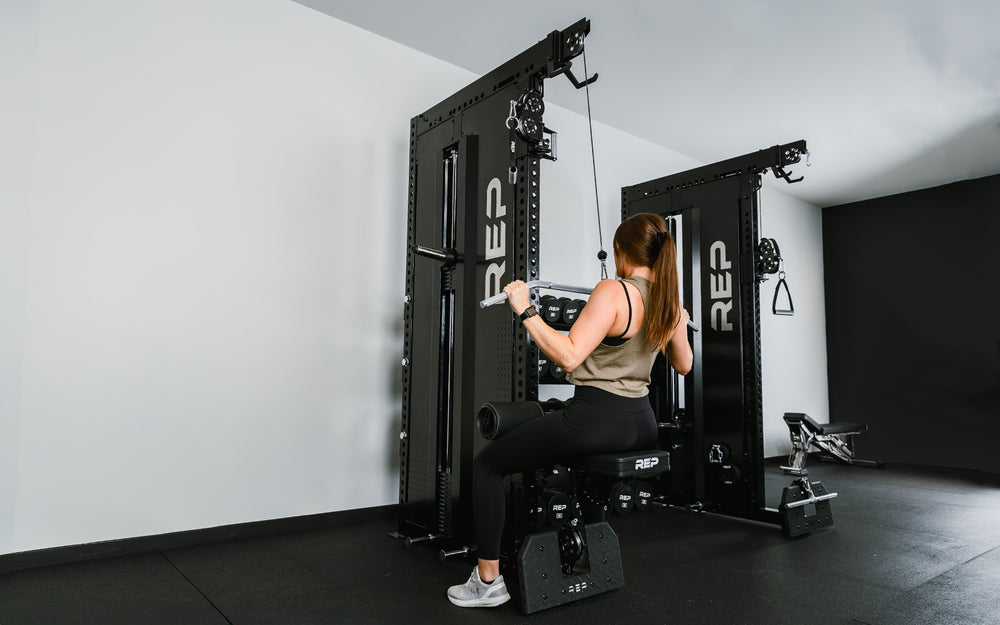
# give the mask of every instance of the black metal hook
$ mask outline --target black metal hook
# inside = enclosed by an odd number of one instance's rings
[[[558,76],[560,74],[565,74],[576,89],[581,89],[595,82],[600,74],[596,73],[582,82],[575,77],[571,70],[572,62],[566,61],[564,66],[554,70],[554,63],[550,61],[548,77]]]
[[[783,179],[790,184],[796,183],[804,179],[804,175],[797,178],[791,178],[791,174],[784,170],[783,166],[780,165],[776,166],[771,166],[772,171],[776,177]]]
[[[599,74],[596,73],[583,82],[580,82],[574,75],[568,65],[563,71],[563,72],[574,86],[577,90],[583,88],[595,82],[598,78]]]

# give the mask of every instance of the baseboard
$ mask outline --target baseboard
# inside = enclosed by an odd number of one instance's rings
[[[288,533],[330,528],[374,521],[396,517],[398,505],[391,505],[237,524],[216,527],[58,547],[0,555],[0,575],[21,570],[181,548]]]

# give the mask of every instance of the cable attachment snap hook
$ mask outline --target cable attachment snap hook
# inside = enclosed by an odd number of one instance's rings
[[[517,116],[517,100],[510,100],[510,107],[508,117],[506,120],[506,127],[510,130],[514,130],[518,127],[519,123]]]
[[[602,247],[598,252],[597,257],[600,262],[601,266],[601,279],[607,279],[608,277],[607,269],[606,265],[607,253]]]

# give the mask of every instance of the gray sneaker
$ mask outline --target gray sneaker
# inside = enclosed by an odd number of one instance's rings
[[[490,584],[485,583],[479,578],[478,567],[476,567],[466,583],[450,587],[447,593],[449,601],[455,605],[462,607],[496,607],[510,600],[502,574]]]

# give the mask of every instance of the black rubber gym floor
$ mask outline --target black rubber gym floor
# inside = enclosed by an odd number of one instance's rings
[[[0,577],[0,624],[61,623],[137,624],[366,623],[505,623],[754,624],[980,625],[1000,622],[1000,477],[972,473],[891,465],[884,470],[809,462],[810,477],[840,495],[832,503],[835,525],[798,539],[786,539],[775,526],[680,510],[659,510],[609,518],[620,539],[627,586],[622,589],[531,615],[522,615],[515,600],[496,609],[471,610],[454,607],[445,598],[446,587],[466,580],[473,563],[465,560],[438,561],[435,549],[418,546],[408,550],[386,535],[396,528],[394,517],[306,532],[12,572]],[[776,506],[783,486],[792,481],[775,467],[767,475],[769,505]]]

